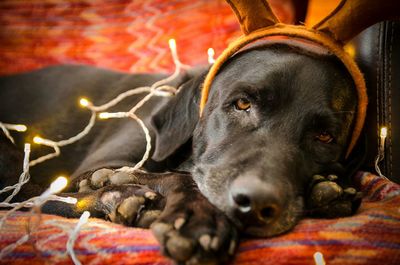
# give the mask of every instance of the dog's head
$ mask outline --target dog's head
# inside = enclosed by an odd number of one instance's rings
[[[193,176],[201,191],[211,202],[226,213],[249,234],[260,236],[272,236],[286,231],[296,224],[304,208],[303,200],[306,186],[310,177],[318,173],[334,173],[341,169],[341,162],[345,154],[354,118],[357,97],[352,79],[340,61],[323,50],[291,41],[282,41],[277,43],[273,42],[246,50],[236,55],[227,62],[214,81],[204,113],[200,119],[198,111],[199,91],[202,78],[193,79],[183,86],[182,91],[154,116],[154,126],[158,134],[156,140],[156,148],[153,159],[162,160],[169,156],[192,137],[193,147]]]
[[[232,43],[218,58],[201,85],[201,78],[186,85],[195,88],[184,90],[155,116],[154,123],[157,134],[156,146],[152,159],[163,160],[191,138],[193,142],[192,165],[193,177],[203,194],[215,205],[226,213],[250,235],[271,236],[287,231],[296,223],[304,207],[305,188],[311,176],[321,173],[334,173],[342,170],[341,163],[350,152],[358,138],[365,118],[367,101],[365,83],[359,70],[352,58],[343,49],[343,44],[363,29],[376,22],[397,16],[395,1],[342,0],[337,9],[311,29],[301,26],[285,25],[280,23],[265,0],[227,0],[238,18],[244,35]],[[292,40],[247,48],[249,44],[279,35]],[[203,87],[200,103],[199,86]],[[314,43],[304,45],[298,40]]]

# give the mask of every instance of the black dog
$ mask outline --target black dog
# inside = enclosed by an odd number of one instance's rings
[[[273,236],[287,231],[293,227],[304,213],[328,217],[348,215],[355,211],[359,203],[358,193],[344,183],[336,184],[336,174],[345,181],[347,172],[343,160],[354,117],[356,97],[351,77],[337,59],[322,50],[291,41],[283,41],[253,47],[234,56],[224,67],[215,80],[203,116],[199,118],[198,104],[201,86],[208,69],[196,69],[181,76],[172,85],[180,88],[179,94],[169,99],[154,96],[137,114],[151,128],[154,150],[143,170],[130,174],[113,170],[125,166],[132,166],[140,160],[145,150],[144,134],[138,124],[129,119],[122,119],[99,122],[91,133],[79,143],[63,148],[61,156],[32,168],[33,182],[25,186],[18,199],[37,195],[62,170],[71,175],[73,180],[66,195],[77,197],[79,201],[75,207],[58,202],[50,202],[43,207],[43,211],[69,217],[77,217],[86,209],[93,215],[128,225],[151,227],[162,246],[165,254],[180,262],[197,263],[226,260],[235,250],[238,229],[251,236]],[[89,115],[86,110],[77,108],[77,99],[84,94],[98,105],[129,89],[152,84],[164,76],[158,75],[130,75],[82,66],[56,66],[30,73],[0,78],[0,122],[28,124],[29,135],[21,136],[16,147],[2,135],[0,146],[0,167],[1,187],[14,184],[21,171],[23,143],[38,134],[54,140],[63,139],[75,134],[84,127]],[[142,98],[143,94],[125,100],[112,110],[127,110]],[[42,147],[34,149],[32,156],[36,157],[49,151]]]

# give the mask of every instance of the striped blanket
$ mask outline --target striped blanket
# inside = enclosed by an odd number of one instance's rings
[[[236,256],[232,264],[269,264],[273,265],[286,264],[314,264],[313,255],[316,251],[323,253],[327,265],[374,264],[396,265],[400,264],[400,186],[371,174],[360,172],[355,178],[365,195],[359,211],[352,217],[336,219],[304,219],[296,226],[294,230],[284,235],[270,239],[244,240],[240,245]],[[160,255],[157,242],[149,230],[125,227],[97,219],[90,219],[89,223],[83,226],[75,244],[75,253],[82,264],[130,264],[134,265],[155,264],[173,264],[168,260]],[[17,248],[0,262],[2,264],[72,264],[71,260],[65,251],[69,232],[76,226],[77,220],[47,215],[43,216],[38,230],[31,234],[30,241]],[[26,233],[26,224],[30,215],[26,213],[19,212],[8,219],[4,227],[0,229],[0,249],[13,242]]]
[[[67,63],[84,63],[129,72],[164,72],[174,70],[167,44],[169,38],[176,38],[180,57],[183,63],[193,65],[207,63],[207,48],[213,47],[218,55],[229,42],[240,34],[239,26],[230,9],[224,0],[83,0],[0,0],[0,74],[8,74],[30,70],[52,64]],[[359,173],[355,179],[366,194],[360,209],[354,217],[329,220],[305,219],[290,233],[270,239],[246,240],[241,243],[233,264],[314,264],[313,254],[318,251],[323,254],[328,265],[366,264],[400,265],[400,186],[366,173]],[[159,245],[148,230],[130,228],[91,218],[89,223],[82,227],[75,245],[75,253],[82,264],[173,264],[159,254]],[[31,234],[30,240],[1,260],[0,264],[73,264],[65,251],[68,235],[78,221],[44,214],[38,230]],[[10,217],[0,231],[0,250],[13,243],[26,233],[26,225],[29,218],[28,213],[18,212]],[[282,21],[289,22],[285,17],[285,9],[281,8],[280,17]],[[279,2],[286,2],[275,0],[274,8],[279,9]]]

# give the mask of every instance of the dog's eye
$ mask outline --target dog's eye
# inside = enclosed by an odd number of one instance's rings
[[[332,135],[327,132],[324,132],[320,133],[320,134],[316,136],[316,139],[320,141],[321,142],[326,143],[330,143],[334,140],[333,139]]]
[[[239,98],[241,99],[236,100],[234,104],[235,104],[235,108],[238,110],[242,110],[247,111],[250,109],[251,105],[250,101],[244,98]]]

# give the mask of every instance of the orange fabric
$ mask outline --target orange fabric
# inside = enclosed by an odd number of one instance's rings
[[[240,22],[241,28],[243,33],[247,34],[258,29],[273,25],[280,22],[279,20],[272,11],[271,7],[266,1],[262,0],[226,0],[230,5]]]
[[[400,2],[397,0],[386,0],[381,1],[373,0],[342,0],[336,9],[329,15],[315,26],[313,28],[330,35],[336,40],[342,43],[346,43],[347,42],[363,30],[372,25],[380,21],[395,19],[400,17]]]

